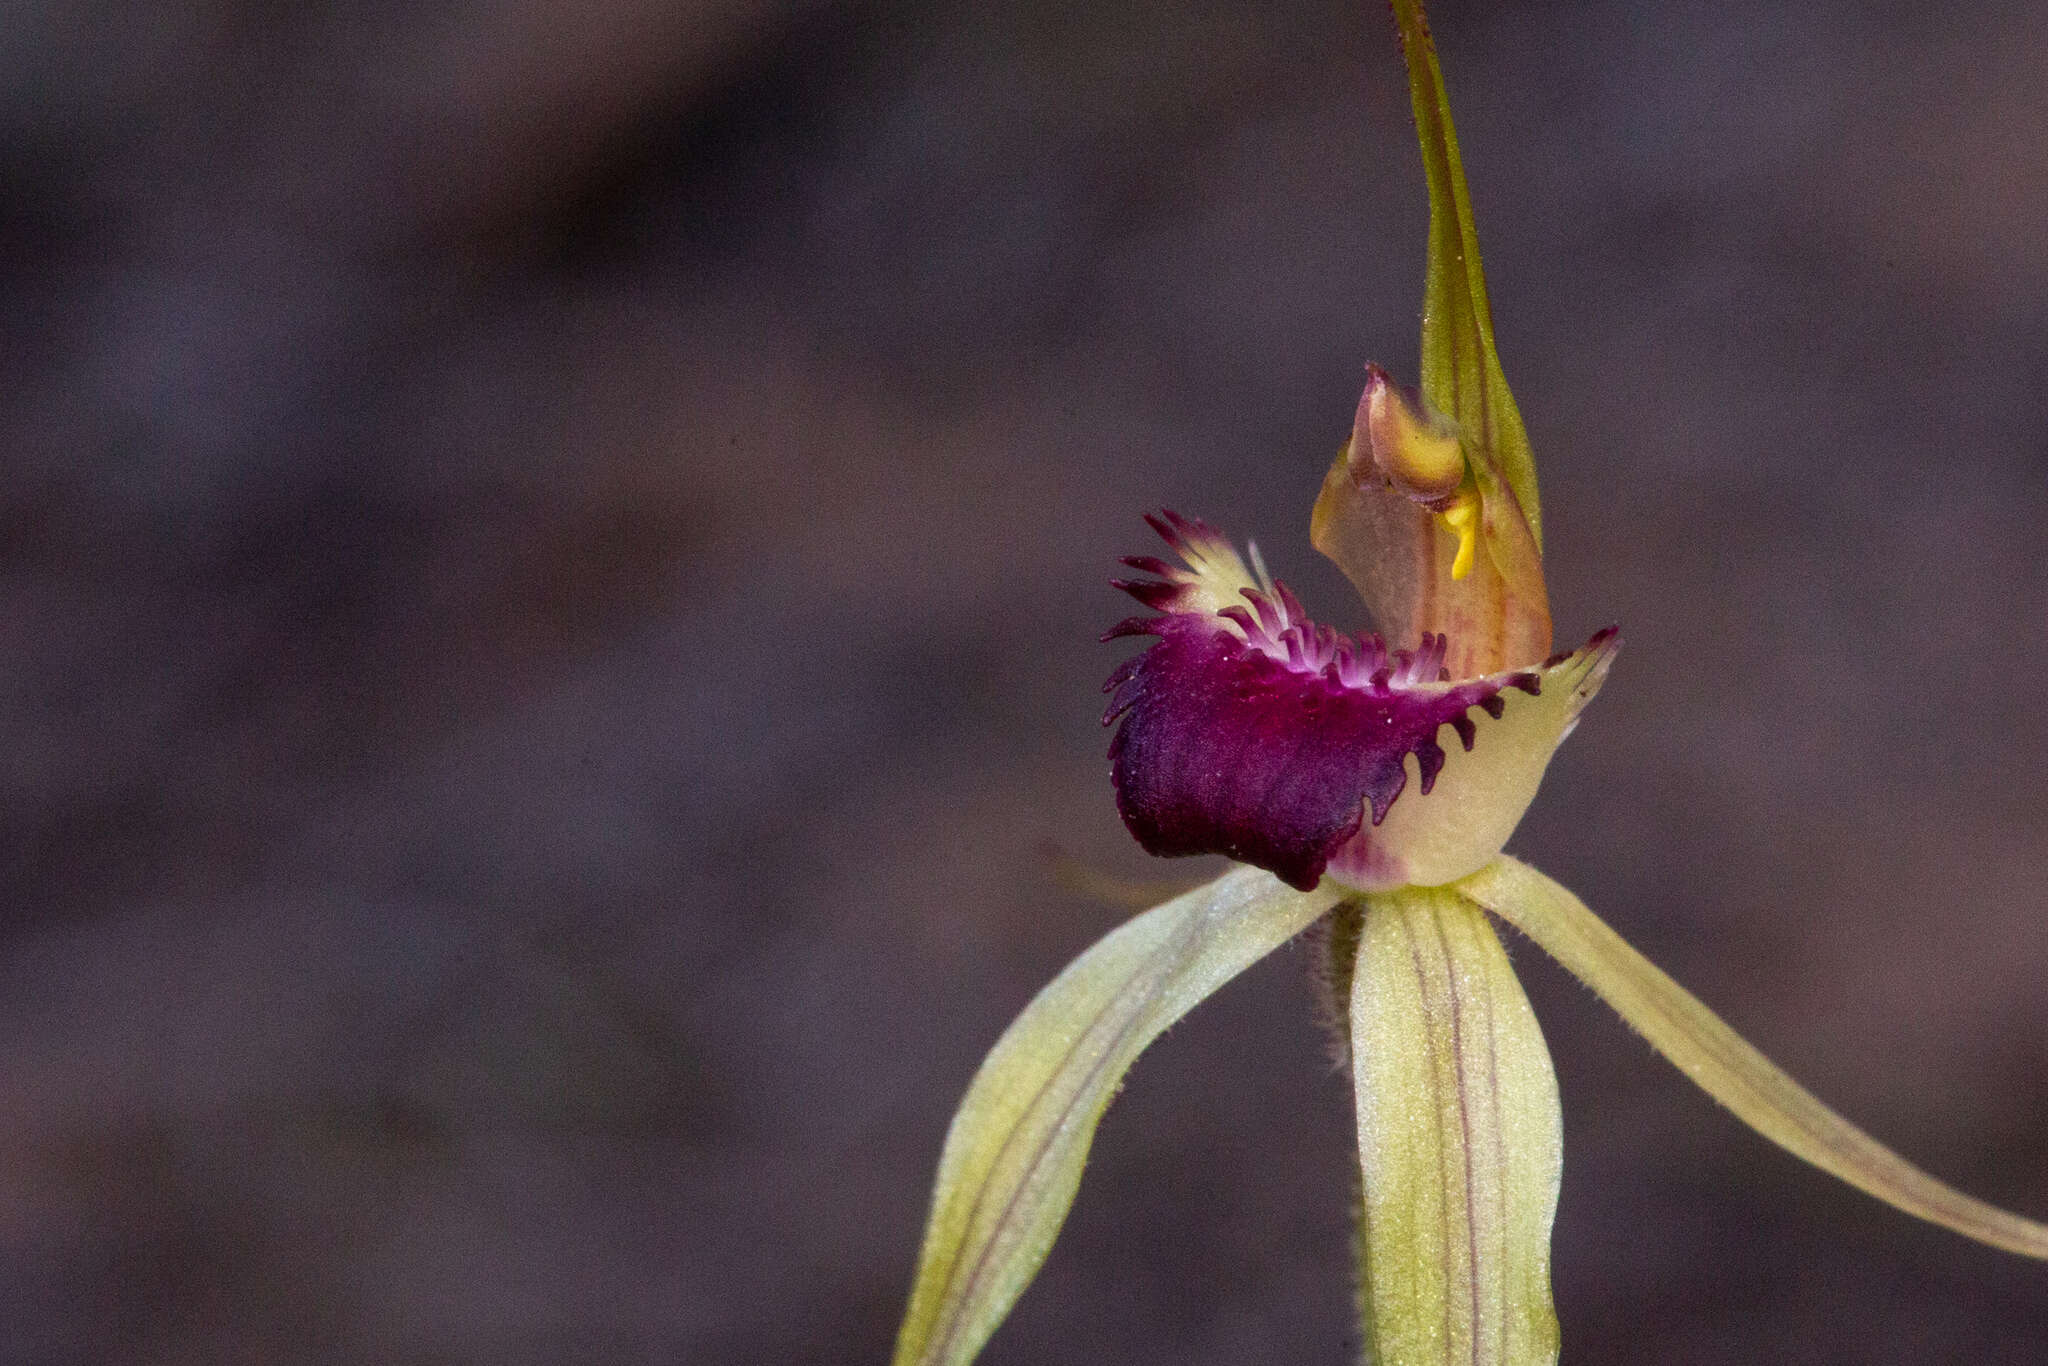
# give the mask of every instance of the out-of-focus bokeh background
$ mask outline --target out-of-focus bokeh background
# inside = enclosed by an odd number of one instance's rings
[[[943,1125],[981,1054],[1030,993],[1120,914],[1053,886],[1042,845],[1128,877],[1202,872],[1145,861],[1113,816],[1097,722],[1114,555],[1151,550],[1139,513],[1168,504],[1250,537],[1326,617],[1348,618],[1346,589],[1306,546],[1306,510],[1371,357],[1412,376],[1425,207],[1392,30],[1375,2],[864,0],[322,5],[79,2],[8,6],[0,61],[0,1338],[0,1364],[878,1362],[903,1302]],[[2038,1217],[2048,1205],[2048,12],[2039,3],[1442,3],[1436,20],[1477,198],[1504,354],[1538,448],[1561,637],[1620,621],[1629,647],[1516,842],[1815,1089],[1940,1175]],[[2048,1270],[1915,1225],[1780,1155],[1715,1109],[1530,947],[1515,946],[1563,1079],[1568,1155],[1555,1269],[1572,1362],[2041,1362],[2048,1349]],[[1305,952],[1290,950],[1235,983],[1144,1058],[1107,1122],[1069,1229],[987,1362],[1348,1362],[1347,1096],[1313,1023]]]

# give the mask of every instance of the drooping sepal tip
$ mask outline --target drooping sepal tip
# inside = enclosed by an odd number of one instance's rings
[[[1884,1146],[1819,1101],[1676,982],[1642,956],[1567,889],[1530,866],[1504,854],[1457,884],[1456,890],[1515,927],[1587,985],[1685,1075],[1761,1135],[1799,1158],[1905,1212],[1993,1247],[2048,1261],[2048,1224],[1989,1205],[1936,1179]]]

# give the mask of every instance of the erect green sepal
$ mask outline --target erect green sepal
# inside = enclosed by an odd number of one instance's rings
[[[1549,1241],[1561,1175],[1561,1108],[1551,1061],[1528,1003],[1484,911],[1451,889],[1409,888],[1368,896],[1350,987],[1350,1036],[1362,1178],[1360,1310],[1369,1361],[1385,1366],[1453,1362],[1506,1366],[1546,1366],[1558,1358],[1558,1328],[1551,1297]]]
[[[1243,867],[1125,922],[1077,958],[1025,1008],[985,1060],[955,1116],[943,1148],[919,1269],[893,1359],[897,1366],[963,1366],[975,1356],[1041,1266],[1074,1199],[1096,1124],[1132,1063],[1149,1042],[1193,1007],[1321,916],[1342,894],[1332,883],[1304,894],[1262,871]]]
[[[1462,161],[1433,42],[1420,0],[1391,0],[1406,59],[1421,155],[1428,183],[1431,211],[1421,338],[1420,390],[1428,404],[1455,420],[1466,439],[1490,454],[1517,503],[1539,551],[1542,535],[1534,459],[1520,415],[1498,359],[1477,236]]]
[[[1643,958],[1567,889],[1530,867],[1504,855],[1455,886],[1522,932],[1590,987],[1682,1072],[1757,1132],[1802,1159],[1905,1212],[1987,1244],[2027,1256],[2048,1259],[2048,1226],[2000,1209],[1962,1193],[1926,1174],[1823,1105],[1663,972]]]

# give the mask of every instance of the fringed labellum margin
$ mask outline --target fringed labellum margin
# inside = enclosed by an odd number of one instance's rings
[[[1125,620],[1108,635],[1155,635],[1158,643],[1121,665],[1105,687],[1113,695],[1104,723],[1121,723],[1110,752],[1120,813],[1143,848],[1160,855],[1218,853],[1268,869],[1295,887],[1311,888],[1324,874],[1363,890],[1446,883],[1478,869],[1499,851],[1533,797],[1549,758],[1603,681],[1619,641],[1612,630],[1600,632],[1582,650],[1530,667],[1456,681],[1444,666],[1449,646],[1443,636],[1425,636],[1416,650],[1389,651],[1377,636],[1348,636],[1312,621],[1285,585],[1257,583],[1227,541],[1205,523],[1168,514],[1150,520],[1187,567],[1141,556],[1125,562],[1155,577],[1118,584],[1159,614]],[[1447,725],[1460,745],[1450,752],[1436,738]]]
[[[1533,455],[1497,356],[1463,167],[1430,34],[1418,0],[1391,0],[1407,66],[1431,209],[1418,393],[1402,392],[1376,366],[1313,514],[1310,540],[1356,584],[1380,636],[1346,636],[1311,621],[1285,587],[1252,573],[1221,534],[1170,513],[1150,520],[1181,560],[1127,559],[1145,578],[1119,584],[1156,614],[1125,621],[1108,635],[1157,637],[1107,682],[1117,806],[1138,842],[1155,854],[1220,853],[1250,864],[1134,918],[1092,946],[1029,1004],[982,1065],[949,1130],[895,1366],[966,1366],[1042,1263],[1074,1196],[1097,1121],[1138,1052],[1189,1008],[1336,906],[1328,974],[1344,995],[1341,1030],[1353,1071],[1362,1187],[1360,1309],[1368,1354],[1382,1366],[1550,1366],[1559,1351],[1547,1246],[1560,1170],[1558,1095],[1546,1048],[1486,913],[1516,926],[1588,984],[1695,1081],[1769,1139],[1907,1211],[1998,1247],[2048,1258],[2048,1226],[1976,1201],[1927,1176],[1824,1108],[1552,881],[1501,852],[1562,740],[1604,680],[1619,642],[1610,629],[1569,655],[1553,656]]]

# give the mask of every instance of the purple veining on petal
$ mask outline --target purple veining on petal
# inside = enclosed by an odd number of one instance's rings
[[[1446,759],[1435,735],[1448,722],[1469,750],[1477,732],[1465,712],[1477,704],[1498,715],[1499,692],[1510,685],[1535,693],[1540,685],[1533,670],[1449,684],[1443,672],[1447,641],[1426,635],[1416,649],[1391,653],[1377,636],[1348,636],[1310,621],[1293,595],[1276,583],[1270,593],[1242,587],[1243,602],[1208,611],[1167,609],[1163,615],[1128,619],[1104,638],[1149,633],[1159,641],[1115,670],[1105,688],[1112,696],[1104,724],[1122,722],[1109,750],[1119,809],[1139,844],[1156,855],[1219,853],[1266,868],[1300,889],[1314,886],[1334,853],[1359,830],[1369,810],[1374,825],[1381,823],[1407,783],[1406,754],[1417,755],[1421,791],[1428,794]],[[1187,558],[1192,528],[1221,542],[1207,526],[1168,515],[1151,523]],[[1171,569],[1169,583],[1121,585],[1149,606],[1193,575]],[[1206,544],[1198,552],[1211,562],[1217,554]]]

